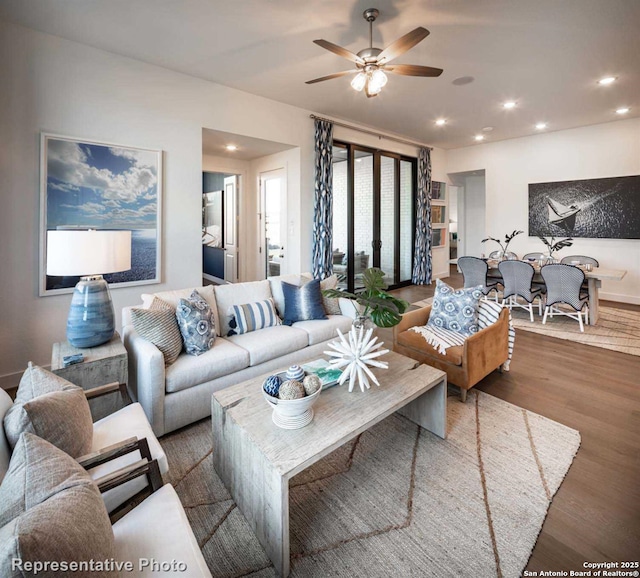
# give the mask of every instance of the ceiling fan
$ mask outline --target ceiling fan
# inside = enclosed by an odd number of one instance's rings
[[[411,49],[429,35],[429,31],[422,27],[418,27],[395,41],[383,50],[373,47],[372,38],[372,27],[373,23],[379,15],[379,10],[372,8],[363,11],[363,18],[369,22],[370,32],[370,45],[356,54],[324,39],[314,40],[314,43],[326,49],[355,63],[356,69],[339,72],[326,76],[307,81],[306,84],[312,84],[352,74],[356,74],[350,85],[357,91],[365,90],[366,97],[374,97],[380,92],[387,82],[386,72],[401,75],[429,77],[437,77],[444,71],[438,68],[406,64],[388,65],[389,62]]]

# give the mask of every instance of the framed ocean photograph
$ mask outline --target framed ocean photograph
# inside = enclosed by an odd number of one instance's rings
[[[80,139],[45,133],[41,135],[40,296],[72,292],[80,277],[58,277],[46,275],[47,230],[128,230],[132,231],[131,270],[104,275],[111,288],[143,284],[160,283],[161,277],[162,151]]]

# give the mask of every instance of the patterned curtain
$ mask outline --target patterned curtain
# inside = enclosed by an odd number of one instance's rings
[[[312,267],[313,275],[315,279],[323,279],[331,275],[333,270],[332,251],[332,187],[333,169],[332,164],[333,126],[331,122],[315,119],[315,194]]]
[[[430,284],[432,279],[431,240],[431,207],[432,193],[431,170],[430,150],[422,147],[419,152],[418,165],[418,177],[416,223],[416,229],[414,253],[414,263],[412,279],[412,284]]]

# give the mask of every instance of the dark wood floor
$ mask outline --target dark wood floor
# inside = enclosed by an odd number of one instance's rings
[[[518,331],[511,370],[503,374],[494,371],[476,387],[485,392],[578,430],[583,441],[572,465],[551,506],[527,568],[532,571],[557,571],[584,570],[584,562],[615,561],[637,561],[640,557],[640,357],[584,345],[523,331]],[[412,286],[393,291],[408,301],[413,302],[432,296],[434,285],[427,287]],[[462,277],[452,269],[452,276],[445,281],[456,287],[462,287]],[[602,304],[628,309],[640,310],[638,306],[601,302]]]

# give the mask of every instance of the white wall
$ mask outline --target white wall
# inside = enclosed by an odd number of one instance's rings
[[[489,245],[482,244],[482,239],[486,237],[485,208],[486,201],[485,176],[466,176],[464,180],[463,194],[464,200],[464,212],[463,237],[465,250],[464,254],[479,257],[484,253],[488,254],[495,248]]]
[[[450,173],[482,169],[486,170],[486,233],[495,237],[502,237],[515,229],[525,230],[525,234],[517,237],[510,246],[517,254],[540,250],[544,247],[536,237],[527,237],[528,223],[528,183],[598,178],[640,174],[640,119],[636,118],[569,130],[550,133],[448,151],[447,164]],[[601,296],[606,299],[640,304],[640,241],[613,239],[575,239],[573,246],[559,254],[587,254],[598,259],[602,267],[628,270],[623,281],[604,281]]]
[[[308,270],[311,257],[311,229],[300,224],[311,222],[313,211],[313,122],[306,111],[14,25],[0,21],[0,76],[3,88],[0,92],[0,191],[3,209],[0,213],[0,297],[0,384],[9,387],[30,360],[48,366],[53,342],[64,340],[70,295],[38,298],[39,188],[39,133],[43,131],[164,151],[164,182],[162,284],[115,289],[111,293],[117,318],[122,307],[140,302],[140,293],[201,284],[201,239],[202,127],[291,144],[299,148],[300,168],[296,178],[299,198],[289,210],[293,223],[290,263],[293,270]]]

